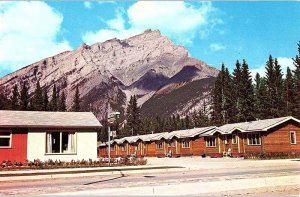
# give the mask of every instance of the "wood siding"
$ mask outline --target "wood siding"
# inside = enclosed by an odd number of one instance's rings
[[[13,162],[15,161],[18,162],[25,162],[27,159],[27,136],[28,134],[27,129],[13,129],[9,131],[12,131],[11,147],[9,148],[0,148],[0,162],[2,162],[4,160],[9,160]],[[0,130],[4,130],[5,129],[0,129]]]

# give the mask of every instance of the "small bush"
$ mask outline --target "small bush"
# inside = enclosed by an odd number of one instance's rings
[[[255,153],[245,154],[244,157],[246,159],[259,159],[263,160],[272,159],[287,159],[300,158],[300,153],[293,153],[295,152],[290,153],[278,152],[270,153],[263,152],[259,153]]]
[[[14,161],[14,162],[7,160],[3,160],[0,164],[1,164],[0,169],[10,169],[14,170],[23,169],[45,169],[66,168],[72,168],[93,167],[118,166],[133,165],[145,165],[147,162],[147,160],[143,158],[138,158],[128,157],[124,158],[111,158],[110,162],[110,166],[108,158],[102,158],[98,160],[91,160],[93,159],[85,160],[72,160],[69,162],[62,161],[60,160],[56,160],[54,161],[50,159],[46,161],[42,161],[38,159],[36,159],[33,161],[18,162]]]

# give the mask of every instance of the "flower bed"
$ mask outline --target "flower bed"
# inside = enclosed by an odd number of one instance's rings
[[[0,163],[1,164],[0,171],[3,170],[14,170],[35,169],[48,169],[69,168],[79,168],[98,167],[119,166],[129,166],[142,165],[146,165],[147,161],[146,159],[142,158],[137,158],[127,157],[125,158],[115,158],[110,161],[106,158],[100,158],[100,159],[96,161],[90,160],[92,159],[86,160],[73,160],[69,162],[57,160],[54,161],[50,159],[46,161],[42,161],[38,159],[34,160],[35,161],[17,162],[13,161],[5,160]]]
[[[244,157],[246,159],[259,159],[263,160],[272,159],[289,159],[300,158],[300,154],[298,153],[286,153],[280,152],[270,153],[260,152],[262,153],[257,153],[245,154]]]

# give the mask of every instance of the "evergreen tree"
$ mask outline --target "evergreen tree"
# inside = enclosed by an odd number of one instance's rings
[[[62,112],[66,111],[66,97],[64,91],[62,91],[62,93],[60,97],[59,98],[58,107],[58,111],[64,111]]]
[[[191,122],[189,117],[187,114],[184,119],[185,126],[184,129],[190,129],[191,127],[190,121]]]
[[[294,102],[295,110],[293,115],[297,118],[300,119],[300,86],[300,42],[299,40],[298,47],[298,53],[294,59],[293,57],[293,62],[295,66],[296,67],[294,71],[295,89],[295,100]]]
[[[293,78],[293,75],[289,67],[287,67],[287,72],[285,81],[284,82],[285,92],[284,96],[285,94],[284,102],[285,100],[285,116],[290,116],[294,114],[295,108],[297,106],[294,106],[295,102],[295,90]]]
[[[141,122],[140,115],[140,109],[137,105],[137,100],[135,95],[133,96],[131,96],[130,99],[129,103],[127,107],[126,115],[127,125],[129,130],[132,131],[133,135],[136,135],[139,131],[140,133],[140,126]]]
[[[273,96],[275,93],[274,80],[275,82],[274,75],[274,61],[271,55],[270,54],[269,59],[266,64],[266,81],[268,96],[267,100],[268,100],[266,108],[269,109],[269,114],[264,114],[267,116],[264,118],[274,118],[275,108],[275,102]]]
[[[2,93],[0,93],[0,110],[4,110],[9,109],[8,105],[9,103],[9,99],[7,99],[7,97]]]
[[[275,111],[275,117],[280,117],[284,115],[284,85],[283,76],[281,68],[281,66],[278,62],[276,57],[274,63],[274,87],[275,95],[273,95],[275,106],[274,105]]]
[[[22,87],[20,97],[20,110],[25,111],[29,110],[28,109],[29,101],[28,88],[26,82],[24,81],[22,85]]]
[[[29,101],[28,106],[28,111],[35,111],[35,105],[34,100],[32,97]]]
[[[58,110],[58,106],[57,93],[57,89],[55,84],[54,83],[52,94],[51,101],[50,99],[49,107],[50,111],[56,111]]]
[[[265,117],[267,117],[269,112],[267,107],[265,106],[268,106],[268,95],[267,90],[266,79],[261,77],[260,76],[257,72],[255,79],[254,93],[255,97],[254,101],[255,117],[257,119],[265,119]]]
[[[48,111],[49,110],[49,106],[47,105],[49,105],[48,94],[47,95],[47,90],[48,89],[44,88],[43,97],[43,111]]]
[[[236,66],[236,67],[233,72],[233,100],[234,104],[232,107],[234,116],[233,118],[234,122],[240,122],[244,120],[244,117],[242,113],[243,110],[242,95],[244,95],[244,86],[243,75],[240,62],[237,59]]]
[[[239,92],[241,96],[240,102],[242,107],[241,109],[242,119],[239,121],[237,122],[244,121],[249,121],[254,120],[254,89],[253,89],[251,73],[250,73],[248,65],[244,59],[243,62],[242,66],[241,85],[243,86],[239,87],[241,91]]]
[[[12,95],[10,99],[10,109],[13,110],[18,110],[20,109],[20,105],[19,100],[20,100],[19,96],[20,97],[18,89],[18,87],[16,84],[13,86]]]
[[[42,111],[43,109],[43,96],[42,89],[41,89],[39,81],[37,81],[36,88],[35,93],[34,91],[34,96],[32,102],[34,102],[34,107],[32,106],[33,108],[32,110],[38,111]],[[33,103],[31,103],[32,104],[33,106]]]
[[[225,73],[225,66],[223,63],[222,66],[221,70],[218,75],[215,82],[214,87],[212,91],[212,95],[213,99],[212,104],[212,119],[214,123],[214,124],[218,125],[222,123],[221,113],[222,113],[223,94],[223,84],[224,80],[223,80]]]
[[[71,110],[77,112],[79,112],[81,110],[80,103],[80,95],[78,86],[77,84],[74,96],[72,105]]]

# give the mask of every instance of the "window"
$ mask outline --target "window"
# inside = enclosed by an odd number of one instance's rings
[[[292,144],[296,144],[296,135],[295,131],[291,131],[290,134],[290,143]]]
[[[11,146],[12,133],[10,132],[4,131],[0,131],[0,148],[10,148]]]
[[[57,153],[62,154],[75,153],[76,140],[75,139],[75,132],[48,132],[46,135],[46,153]]]
[[[172,140],[171,142],[170,140],[169,147],[175,147],[175,140]]]
[[[110,151],[114,151],[115,149],[115,145],[111,145],[110,149],[112,150]]]
[[[185,140],[185,141],[182,142],[182,148],[190,148],[190,141]]]
[[[135,151],[141,150],[140,149],[140,148],[139,144],[135,144]]]
[[[237,135],[236,134],[232,134],[232,144],[237,144]]]
[[[216,138],[214,137],[206,137],[206,147],[216,147]]]
[[[126,145],[121,145],[121,151],[126,151]]]
[[[261,145],[261,142],[260,133],[248,133],[248,145]]]
[[[156,145],[156,148],[159,149],[163,149],[163,143],[162,142],[158,142]]]
[[[228,136],[226,135],[224,135],[224,143],[227,144],[228,144]]]

